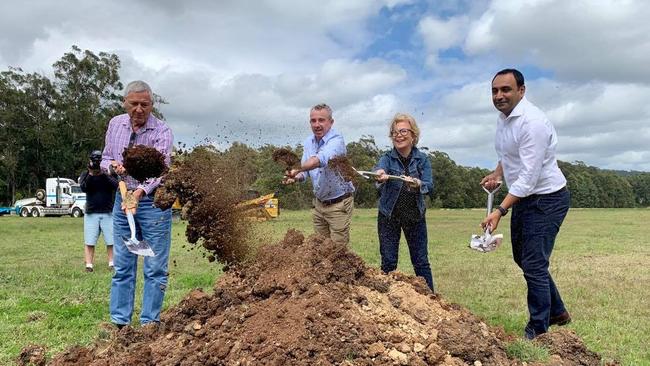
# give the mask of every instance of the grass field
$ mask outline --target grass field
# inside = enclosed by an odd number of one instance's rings
[[[52,354],[74,344],[87,344],[102,334],[100,324],[108,321],[108,304],[110,273],[105,262],[105,249],[101,243],[96,249],[95,273],[83,272],[83,220],[71,218],[21,218],[0,216],[0,365],[12,364],[23,346],[34,343],[45,345]],[[618,359],[625,365],[650,365],[650,352],[646,346],[650,337],[650,247],[647,240],[650,209],[572,209],[558,238],[552,260],[551,270],[574,320],[568,327],[576,331],[591,349],[610,359]],[[524,280],[510,256],[509,239],[496,253],[484,254],[471,251],[466,247],[470,235],[479,231],[478,224],[484,212],[480,210],[430,210],[427,216],[429,231],[430,255],[437,289],[447,300],[461,304],[493,325],[501,326],[512,334],[520,335],[527,319]],[[190,289],[200,287],[209,290],[221,272],[219,265],[207,261],[202,250],[193,250],[184,240],[184,222],[176,222],[173,227],[173,241],[170,262],[170,279],[164,307],[175,305]],[[378,266],[379,260],[376,230],[376,210],[357,209],[354,214],[351,246],[370,266]],[[283,211],[278,220],[259,224],[257,231],[263,242],[273,242],[282,237],[287,228],[295,228],[311,234],[310,214],[306,211]],[[407,251],[400,253],[400,270],[412,273]],[[508,236],[508,224],[504,221],[499,231]],[[140,282],[137,294],[141,296]]]

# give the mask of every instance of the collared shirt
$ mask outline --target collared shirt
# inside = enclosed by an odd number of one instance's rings
[[[133,142],[131,141],[132,133],[133,132],[129,115],[127,114],[122,114],[111,119],[105,137],[105,145],[102,156],[102,161],[100,165],[104,171],[108,171],[111,161],[114,160],[123,165],[123,158],[122,153],[130,145],[143,145],[153,147],[162,153],[165,158],[165,163],[169,166],[171,158],[171,153],[173,141],[173,136],[169,127],[162,121],[150,114],[144,126],[135,133]],[[141,183],[128,175],[125,180],[128,189],[133,190],[139,188],[143,189],[148,196],[160,183],[160,178],[153,178]]]
[[[302,158],[302,163],[305,163],[310,157],[314,156],[318,158],[320,162],[320,167],[304,172],[311,178],[315,197],[321,201],[333,199],[341,196],[345,194],[354,192],[354,188],[351,182],[344,181],[340,174],[327,167],[328,162],[332,158],[346,154],[346,148],[343,136],[333,129],[330,129],[327,134],[323,136],[321,140],[317,142],[314,134],[305,140]]]
[[[544,113],[524,97],[507,117],[503,113],[499,113],[495,142],[495,148],[503,170],[505,179],[509,189],[509,193],[517,197],[526,197],[533,194],[545,194],[554,192],[566,186],[566,179],[557,164],[555,153],[558,140],[555,129]]]

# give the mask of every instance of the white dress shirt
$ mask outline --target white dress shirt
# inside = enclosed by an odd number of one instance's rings
[[[566,185],[566,179],[557,164],[555,154],[557,142],[556,130],[542,111],[523,97],[507,118],[503,113],[499,112],[495,142],[495,148],[503,170],[506,183],[509,188],[509,194],[522,198],[534,194],[547,194],[557,191]]]

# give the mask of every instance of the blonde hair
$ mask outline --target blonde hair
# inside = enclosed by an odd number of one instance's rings
[[[414,137],[413,146],[416,146],[419,140],[420,131],[415,120],[411,115],[403,113],[397,113],[393,118],[390,125],[389,137],[392,138],[392,135],[395,130],[396,124],[400,122],[408,122]]]

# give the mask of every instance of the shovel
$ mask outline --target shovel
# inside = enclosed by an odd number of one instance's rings
[[[141,256],[149,256],[153,257],[155,254],[149,244],[144,240],[140,241],[136,238],[136,234],[135,223],[133,215],[135,208],[127,208],[125,209],[131,235],[130,237],[123,236],[124,243],[128,250],[132,253]],[[125,200],[127,196],[127,189],[126,185],[124,181],[120,180],[119,185],[120,192],[123,200]]]
[[[376,177],[380,175],[376,173],[371,171],[362,171],[358,170],[355,168],[353,168],[358,174],[367,179],[371,177]],[[391,180],[400,180],[406,182],[410,181],[405,176],[387,175],[388,179]]]
[[[469,246],[470,248],[484,253],[489,252],[496,250],[501,243],[503,239],[503,234],[491,235],[491,227],[487,226],[483,235],[472,235]],[[490,214],[492,210],[494,195],[501,187],[501,182],[499,182],[497,186],[491,191],[486,188],[482,186],[483,190],[488,193],[487,206],[487,212],[486,216]]]

